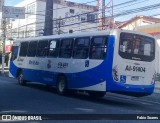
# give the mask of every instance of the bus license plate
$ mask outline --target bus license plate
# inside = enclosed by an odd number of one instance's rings
[[[139,77],[137,76],[132,76],[131,79],[133,81],[139,81]]]

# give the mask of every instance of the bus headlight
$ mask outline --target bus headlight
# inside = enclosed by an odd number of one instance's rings
[[[117,68],[117,64],[112,70],[113,79],[116,81],[119,81],[119,76]]]

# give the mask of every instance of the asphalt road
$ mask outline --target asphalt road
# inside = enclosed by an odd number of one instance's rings
[[[160,114],[160,95],[159,93],[155,93],[149,96],[143,97],[138,97],[140,98],[108,93],[107,93],[105,97],[101,99],[93,99],[84,94],[78,94],[66,96],[61,96],[57,94],[54,88],[48,87],[44,85],[33,83],[28,83],[27,86],[20,86],[15,79],[9,78],[5,76],[0,76],[0,114],[21,114],[25,115],[32,114],[83,114],[113,114],[113,116],[116,114],[127,114],[137,114],[138,117],[141,114],[154,114],[152,115]],[[94,122],[101,122],[104,120],[98,120],[96,121],[91,121]],[[76,122],[81,122],[81,120],[77,118]],[[156,121],[151,121],[153,122],[157,122],[158,123],[157,119]],[[117,121],[113,121],[111,122],[115,122]],[[32,123],[36,123],[36,120],[35,122]],[[124,121],[119,121],[122,122]]]

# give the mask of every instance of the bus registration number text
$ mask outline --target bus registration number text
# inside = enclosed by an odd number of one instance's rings
[[[146,70],[146,68],[144,67],[132,66],[127,65],[125,69],[125,71],[130,71],[141,72],[145,72]]]

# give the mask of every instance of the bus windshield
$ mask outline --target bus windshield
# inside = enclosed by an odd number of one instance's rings
[[[149,37],[136,34],[126,33],[122,32],[120,35],[119,52],[119,54],[122,58],[134,60],[147,61],[149,62],[154,60],[155,56],[155,42],[154,38]]]

